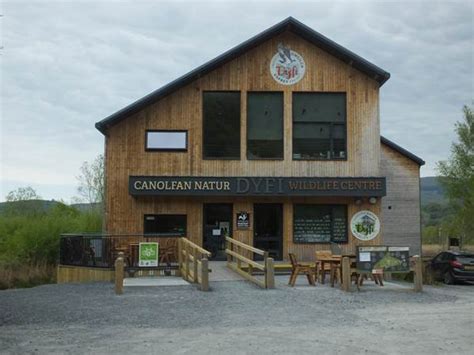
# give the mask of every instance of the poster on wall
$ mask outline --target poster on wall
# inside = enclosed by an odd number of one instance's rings
[[[238,213],[237,214],[237,222],[236,224],[238,229],[248,229],[250,226],[250,214],[247,212],[240,212]]]
[[[305,73],[305,68],[306,68],[304,60],[302,56],[281,43],[278,43],[277,52],[272,58],[270,64],[270,72],[275,81],[283,85],[291,85],[295,84],[301,80]]]
[[[158,267],[158,262],[159,248],[158,243],[154,242],[143,242],[139,244],[139,267]]]
[[[358,239],[364,241],[368,241],[373,239],[379,234],[380,228],[380,221],[377,215],[372,212],[367,210],[357,212],[352,218],[351,221],[351,231],[354,236]]]

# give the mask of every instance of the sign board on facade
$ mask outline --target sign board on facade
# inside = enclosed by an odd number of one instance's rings
[[[138,196],[148,195],[159,196],[334,196],[375,197],[386,196],[386,181],[384,177],[360,177],[316,178],[286,177],[179,177],[157,176],[129,176],[129,191],[131,195]]]
[[[380,230],[380,221],[377,215],[372,212],[367,210],[357,212],[352,218],[351,221],[351,231],[354,236],[358,239],[364,241],[368,241],[374,239],[378,234]]]
[[[386,272],[410,272],[409,253],[409,247],[398,247],[376,246],[371,246],[369,247],[358,247],[357,256],[357,270],[361,272],[370,272],[374,269],[382,269]]]
[[[247,212],[239,212],[238,214],[237,212],[236,221],[237,229],[248,229],[250,226],[250,214]]]
[[[292,50],[281,43],[278,44],[277,53],[272,58],[270,62],[270,72],[275,81],[283,85],[293,85],[300,81],[304,75],[306,66],[303,57],[298,53]]]
[[[158,266],[159,245],[155,242],[143,242],[139,244],[139,267],[154,267]]]

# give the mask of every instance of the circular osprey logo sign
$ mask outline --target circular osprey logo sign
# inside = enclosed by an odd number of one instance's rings
[[[353,235],[358,239],[364,241],[368,241],[374,239],[378,234],[380,230],[380,222],[378,217],[373,212],[366,210],[356,213],[352,218],[351,223],[351,230]]]
[[[273,57],[270,63],[270,71],[273,78],[279,83],[285,85],[292,85],[300,81],[303,77],[305,73],[305,63],[303,58],[301,55],[285,46],[279,43],[277,53]]]

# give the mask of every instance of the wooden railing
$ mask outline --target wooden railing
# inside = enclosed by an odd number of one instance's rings
[[[190,241],[188,238],[180,238],[178,241],[178,261],[180,273],[183,279],[189,282],[198,284],[203,292],[209,290],[209,271],[208,259],[211,255],[211,253]]]
[[[263,288],[271,289],[275,287],[274,272],[274,260],[268,256],[268,252],[256,248],[231,238],[227,237],[226,238],[227,267],[236,272],[243,277]],[[255,254],[263,256],[263,265],[243,255],[251,255]],[[255,269],[263,272],[264,277],[263,280],[255,277],[254,272]]]

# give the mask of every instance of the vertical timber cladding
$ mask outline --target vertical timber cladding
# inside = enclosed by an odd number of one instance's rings
[[[293,177],[320,176],[333,177],[380,176],[380,140],[378,106],[379,83],[291,32],[285,32],[267,41],[217,69],[109,128],[106,147],[107,194],[106,207],[106,230],[110,233],[134,233],[143,231],[143,215],[149,213],[185,213],[188,217],[188,234],[195,243],[202,244],[202,204],[207,200],[188,197],[143,197],[135,198],[129,195],[128,180],[130,175],[143,176],[282,176]],[[347,100],[347,161],[292,161],[292,94],[294,92],[345,92]],[[216,90],[236,90],[241,92],[241,160],[202,160],[202,92]],[[279,91],[284,93],[284,161],[246,160],[246,132],[247,104],[246,95],[247,91]],[[234,198],[221,201],[234,203],[234,214],[243,210],[253,213],[253,202],[278,202],[284,204],[284,256],[289,251],[298,251],[299,255],[309,256],[310,250],[325,248],[325,245],[292,245],[292,202],[317,203],[349,203],[349,220],[354,212],[367,206],[353,206],[353,199],[289,198]],[[304,77],[297,83],[289,86],[278,84],[270,75],[269,64],[277,49],[279,43],[283,43],[300,54],[305,59],[306,69]],[[175,129],[188,131],[188,151],[183,153],[159,152],[144,152],[145,129]],[[252,242],[252,227],[247,231],[234,230],[234,235],[245,242]],[[378,213],[380,198],[377,203],[366,207]],[[371,242],[380,243],[380,235]],[[209,202],[219,202],[220,198],[215,197]],[[348,247],[354,240],[350,235]]]

